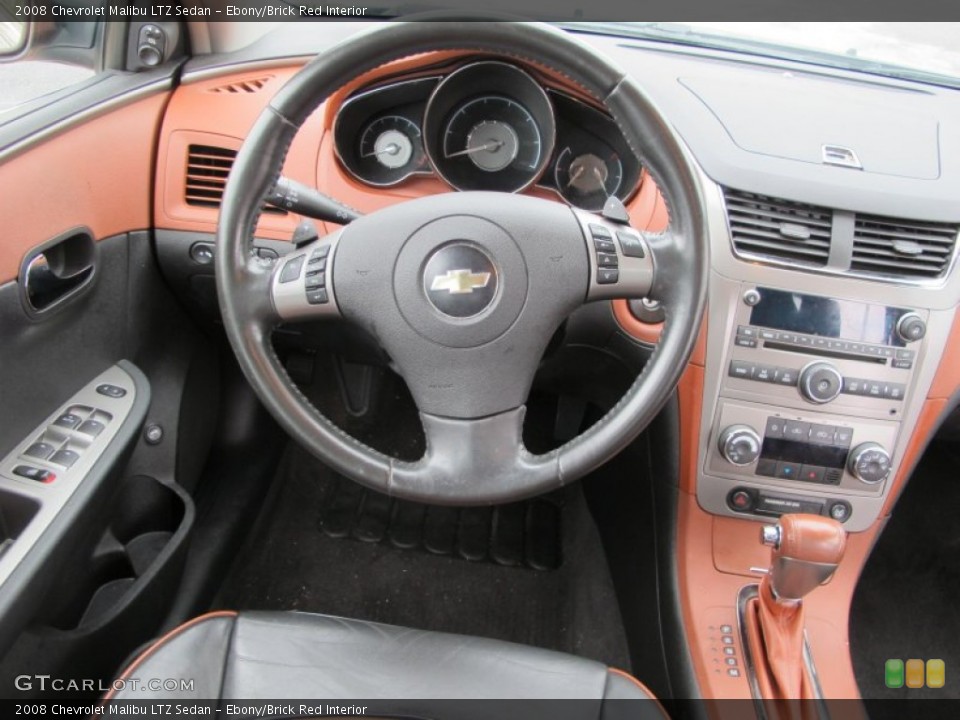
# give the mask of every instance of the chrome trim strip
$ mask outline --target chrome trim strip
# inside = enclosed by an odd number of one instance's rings
[[[760,691],[755,669],[755,665],[746,633],[746,611],[749,601],[758,597],[758,584],[750,584],[742,587],[738,593],[737,600],[737,622],[745,672],[754,702],[754,706],[759,720],[767,720],[768,716],[763,698]],[[830,717],[810,649],[806,630],[804,630],[803,658],[805,667],[813,684],[814,700],[817,704],[818,716],[826,720]]]
[[[37,131],[30,135],[0,149],[0,162],[6,161],[28,150],[37,144],[51,138],[84,122],[108,113],[127,104],[143,99],[164,90],[169,90],[173,88],[172,78],[163,78],[113,97],[79,112],[65,117]]]
[[[731,251],[736,258],[746,261],[786,268],[795,271],[857,279],[906,286],[913,286],[927,288],[941,288],[945,286],[953,273],[960,253],[960,230],[954,240],[954,246],[950,260],[942,274],[934,278],[908,278],[879,273],[866,273],[846,268],[810,265],[799,262],[786,261],[747,251],[741,251],[736,246],[730,220],[730,215],[726,200],[726,185],[719,185],[727,233]],[[837,212],[847,212],[833,208],[826,208],[830,210],[834,221]],[[806,202],[789,198],[778,198],[790,202]],[[831,234],[831,251],[836,238]],[[911,218],[923,223],[923,219]]]

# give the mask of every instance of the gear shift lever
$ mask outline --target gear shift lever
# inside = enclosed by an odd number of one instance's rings
[[[813,515],[785,515],[777,525],[765,526],[761,533],[762,543],[773,547],[770,570],[768,574],[770,587],[774,598],[779,601],[797,601],[831,578],[844,554],[847,534],[836,520]]]
[[[760,541],[772,547],[770,570],[761,582],[757,597],[749,607],[745,631],[752,653],[759,687],[764,698],[771,701],[809,698],[813,696],[812,685],[804,664],[804,620],[802,599],[814,589],[831,578],[845,551],[846,534],[838,522],[821,516],[799,514],[782,516],[776,525],[763,527]]]

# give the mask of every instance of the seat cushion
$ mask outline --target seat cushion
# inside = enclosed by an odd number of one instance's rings
[[[454,699],[522,700],[537,699],[591,700],[576,717],[609,718],[622,714],[614,707],[630,701],[629,716],[659,718],[666,716],[652,694],[633,677],[597,662],[562,653],[482,638],[431,632],[315,614],[263,612],[217,612],[197,618],[156,641],[129,666],[120,679],[137,677],[138,683],[122,683],[107,699],[123,700],[342,699],[392,701],[398,706],[375,705],[378,713],[425,717],[468,717],[458,703],[439,711],[431,702]],[[193,679],[193,690],[151,690],[148,679]]]

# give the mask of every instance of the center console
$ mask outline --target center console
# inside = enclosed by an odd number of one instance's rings
[[[919,392],[918,367],[925,354],[930,311],[908,305],[854,300],[743,281],[726,283],[723,337],[711,337],[708,373],[712,373],[713,405],[707,404],[701,473],[697,494],[701,507],[714,514],[761,519],[799,511],[832,517],[851,530],[865,529],[878,515],[897,464],[906,416],[926,391]]]

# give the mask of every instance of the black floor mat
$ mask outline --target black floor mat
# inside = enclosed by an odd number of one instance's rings
[[[510,567],[525,567],[536,570],[556,570],[562,562],[561,539],[562,500],[558,495],[494,507],[452,508],[397,500],[362,487],[344,478],[334,480],[327,500],[320,510],[320,529],[331,538],[347,538],[370,543],[386,543],[397,549],[426,551],[438,555],[449,555],[476,562],[487,561]]]
[[[618,606],[600,540],[578,486],[570,487],[549,503],[562,503],[557,569],[534,571],[519,566],[516,550],[525,544],[515,538],[503,546],[515,555],[516,568],[494,562],[468,562],[500,553],[495,543],[488,543],[485,552],[450,535],[451,526],[459,533],[485,534],[493,519],[472,523],[470,511],[438,510],[459,516],[458,522],[445,521],[446,537],[429,537],[424,523],[420,532],[393,532],[378,542],[357,542],[332,537],[320,527],[320,509],[341,495],[344,480],[292,443],[277,473],[274,496],[221,591],[218,607],[311,611],[432,630],[497,638],[570,652],[626,669],[630,665]],[[523,520],[530,520],[532,505],[515,505],[513,526],[523,535]],[[364,523],[360,513],[349,532],[378,534],[385,531],[374,522]],[[397,544],[442,546],[449,554],[398,549]],[[382,506],[370,516],[385,517]],[[539,538],[543,533],[527,531],[526,536]]]
[[[957,607],[960,596],[960,484],[956,470],[960,464],[960,452],[955,445],[940,442],[932,444],[915,472],[874,550],[858,585],[852,608],[850,634],[855,672],[861,693],[866,698],[886,699],[903,698],[960,699],[960,612]],[[946,683],[943,688],[891,689],[886,687],[884,669],[886,659],[944,659],[946,666]],[[902,717],[903,705],[875,703],[871,705],[871,717]]]

